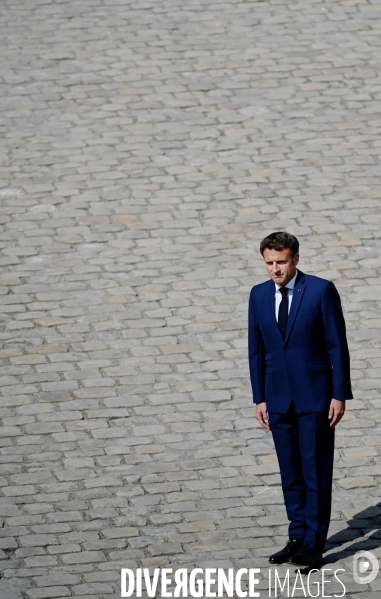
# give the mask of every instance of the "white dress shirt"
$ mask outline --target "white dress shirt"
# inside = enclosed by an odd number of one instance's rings
[[[282,286],[276,283],[275,284],[275,314],[277,322],[278,320],[279,307],[282,299],[282,295],[279,290]],[[291,304],[292,302],[293,292],[298,271],[297,270],[295,276],[287,283],[286,287],[288,288],[288,313],[290,310]]]

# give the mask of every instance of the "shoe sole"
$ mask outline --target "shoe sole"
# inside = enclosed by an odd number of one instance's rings
[[[321,557],[320,559],[316,561],[311,564],[302,564],[294,562],[288,561],[286,562],[287,564],[301,568],[313,568],[317,566],[319,566],[323,563],[323,559]]]
[[[289,557],[291,558],[285,558],[284,560],[276,561],[271,561],[271,558],[268,560],[270,564],[275,565],[280,565],[284,563],[288,563],[288,559],[291,559],[292,556]]]

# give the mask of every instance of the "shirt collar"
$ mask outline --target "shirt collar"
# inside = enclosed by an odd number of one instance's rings
[[[296,273],[292,279],[287,283],[286,287],[289,289],[293,290],[295,285],[295,282],[298,274],[298,270],[296,270]],[[276,291],[278,291],[282,286],[276,283],[275,282]]]

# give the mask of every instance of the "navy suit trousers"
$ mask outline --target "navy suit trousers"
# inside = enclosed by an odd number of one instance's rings
[[[332,479],[334,448],[334,429],[329,426],[328,412],[301,413],[293,402],[288,411],[284,414],[269,412],[269,420],[280,467],[282,486],[288,519],[290,520],[289,531],[289,538],[297,537],[303,540],[305,544],[315,548],[316,550],[323,551],[329,527],[331,511]]]

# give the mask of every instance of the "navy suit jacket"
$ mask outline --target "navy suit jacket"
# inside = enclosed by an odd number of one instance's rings
[[[333,283],[327,280],[298,271],[293,294],[285,339],[281,336],[275,316],[275,286],[273,279],[255,286],[251,289],[249,304],[249,336],[248,340],[250,373],[254,402],[259,403],[266,401],[268,412],[285,413],[293,400],[298,408],[303,412],[321,412],[328,411],[331,399],[352,399],[349,358],[345,324],[339,295]]]

